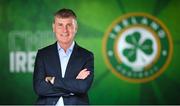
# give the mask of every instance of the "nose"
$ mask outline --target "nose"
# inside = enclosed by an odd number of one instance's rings
[[[63,32],[67,32],[67,27],[65,25],[62,30]]]

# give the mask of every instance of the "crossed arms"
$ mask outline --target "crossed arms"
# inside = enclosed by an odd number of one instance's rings
[[[90,74],[90,70],[89,72],[86,68],[82,70],[81,70],[79,74],[77,75],[76,79],[83,80],[86,78],[88,78],[86,77]],[[46,76],[45,79],[46,82],[49,83],[54,84],[55,77],[51,76]]]
[[[83,68],[76,77],[77,78],[64,78],[52,76],[47,76],[45,70],[46,70],[43,61],[43,57],[39,51],[38,52],[36,57],[35,66],[33,80],[34,89],[37,95],[42,96],[69,96],[73,94],[74,95],[78,95],[86,93],[89,89],[93,80],[94,72],[93,74],[94,66],[94,59],[92,54],[90,55],[86,58],[83,59],[85,59],[84,63]]]

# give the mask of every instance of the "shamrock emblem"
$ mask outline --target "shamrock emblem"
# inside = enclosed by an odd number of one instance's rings
[[[134,62],[137,58],[137,50],[140,50],[147,55],[150,55],[153,51],[152,44],[153,44],[151,40],[150,39],[146,39],[141,43],[140,41],[141,37],[141,33],[137,32],[134,32],[134,33],[127,35],[125,39],[127,43],[131,45],[131,46],[130,48],[126,48],[123,50],[123,54],[130,62]]]

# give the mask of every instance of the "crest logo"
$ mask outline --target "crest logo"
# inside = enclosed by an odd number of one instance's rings
[[[133,13],[122,16],[118,19],[114,21],[105,34],[103,40],[103,51],[104,57],[109,68],[114,73],[119,77],[125,80],[132,82],[145,82],[150,81],[158,77],[166,68],[171,60],[173,48],[172,41],[170,34],[170,33],[166,27],[160,20],[155,17],[148,14],[142,13]]]

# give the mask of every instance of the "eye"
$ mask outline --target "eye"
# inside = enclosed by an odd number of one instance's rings
[[[62,23],[58,23],[58,26],[62,26]]]
[[[73,25],[70,23],[66,25],[68,26],[66,27],[71,27]]]

